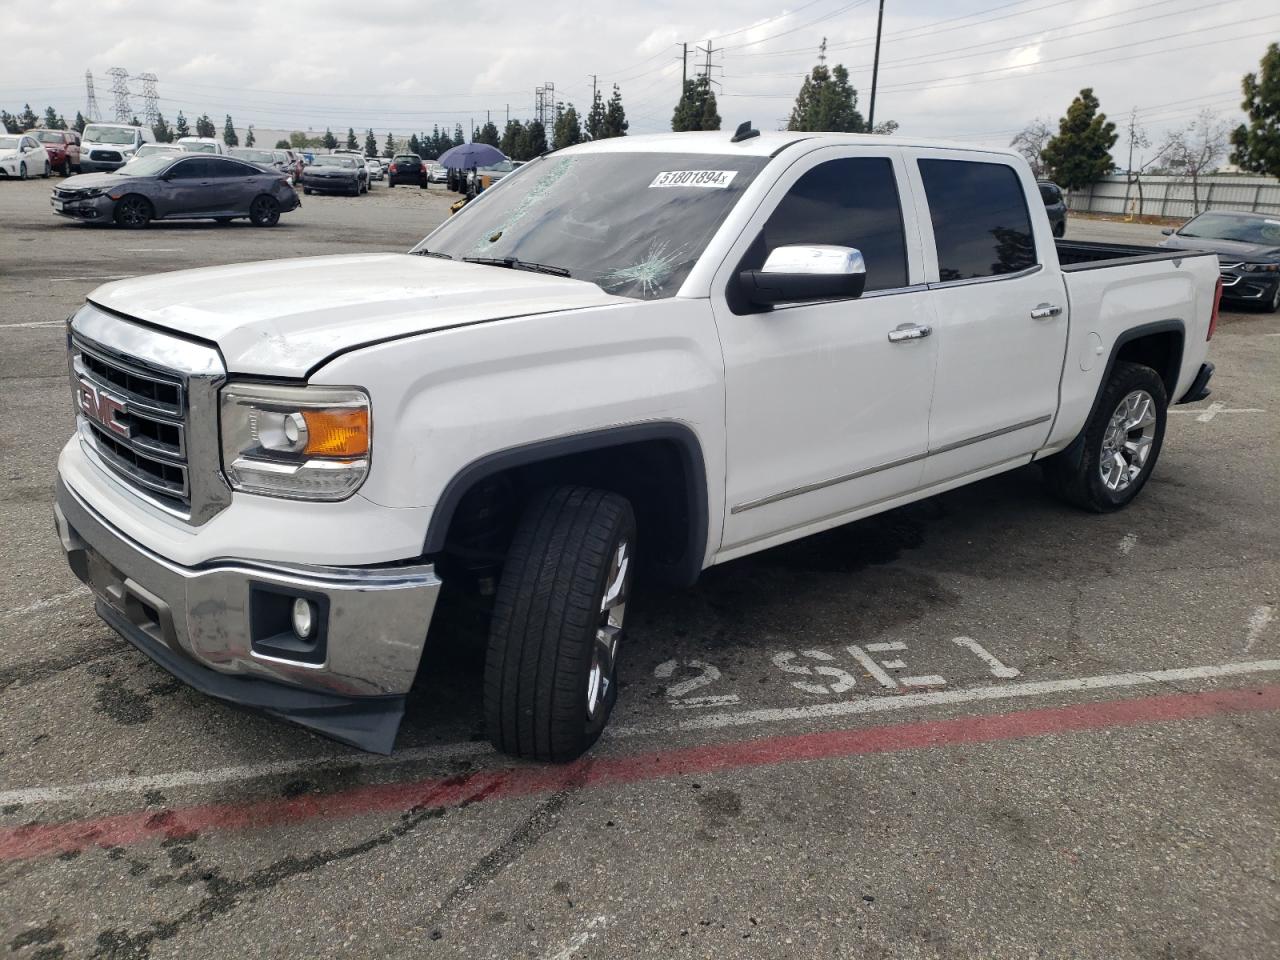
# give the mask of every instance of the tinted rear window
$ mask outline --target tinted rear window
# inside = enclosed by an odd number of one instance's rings
[[[923,159],[918,162],[929,206],[937,250],[940,280],[944,282],[1013,273],[1036,265],[1036,253],[1029,215],[1022,186],[1013,168],[1003,164],[950,160]]]

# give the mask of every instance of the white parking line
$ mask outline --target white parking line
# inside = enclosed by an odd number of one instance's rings
[[[748,710],[698,716],[673,724],[651,727],[619,726],[606,729],[605,740],[667,733],[888,712],[974,702],[992,701],[1187,681],[1196,681],[1280,671],[1280,659],[1273,659],[1135,673],[1116,674],[1064,680],[1002,684],[936,692],[877,696],[805,706]],[[400,751],[392,756],[349,755],[338,757],[324,757],[92,781],[60,786],[18,788],[0,792],[0,805],[54,803],[113,794],[140,793],[144,791],[200,787],[286,775],[332,767],[378,767],[407,764],[429,759],[478,756],[493,752],[488,743],[462,742]]]
[[[78,276],[51,278],[49,282],[101,281],[108,281],[132,278],[135,275],[90,275],[88,276]]]

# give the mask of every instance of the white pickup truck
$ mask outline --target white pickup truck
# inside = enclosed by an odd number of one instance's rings
[[[500,751],[549,761],[576,757],[596,740],[613,709],[625,614],[636,572],[688,586],[708,567],[1040,460],[1054,489],[1087,510],[1122,508],[1145,485],[1159,456],[1169,404],[1204,398],[1212,367],[1204,361],[1217,316],[1217,257],[1187,252],[1054,241],[1032,174],[1017,154],[907,139],[740,131],[610,139],[553,152],[507,176],[406,254],[347,255],[235,265],[125,280],[99,287],[69,321],[67,344],[78,426],[57,464],[56,523],[72,569],[92,588],[104,621],[163,666],[206,693],[267,711],[364,749],[390,751],[442,587],[493,598],[483,704],[490,737]]]

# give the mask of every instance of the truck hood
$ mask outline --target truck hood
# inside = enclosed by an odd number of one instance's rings
[[[627,303],[632,301],[605,293],[593,283],[529,272],[406,254],[365,254],[279,260],[181,271],[117,281],[95,289],[87,299],[105,309],[218,345],[229,372],[301,378],[333,356],[370,343],[476,323],[567,310]]]

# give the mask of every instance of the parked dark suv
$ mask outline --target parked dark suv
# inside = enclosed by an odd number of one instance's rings
[[[1065,236],[1067,208],[1064,196],[1060,187],[1051,181],[1038,181],[1037,185],[1052,227],[1053,236],[1059,238]]]
[[[429,177],[428,170],[422,159],[416,155],[410,154],[403,154],[393,158],[388,169],[387,178],[389,187],[394,187],[399,184],[412,184],[424,189],[428,189]]]

